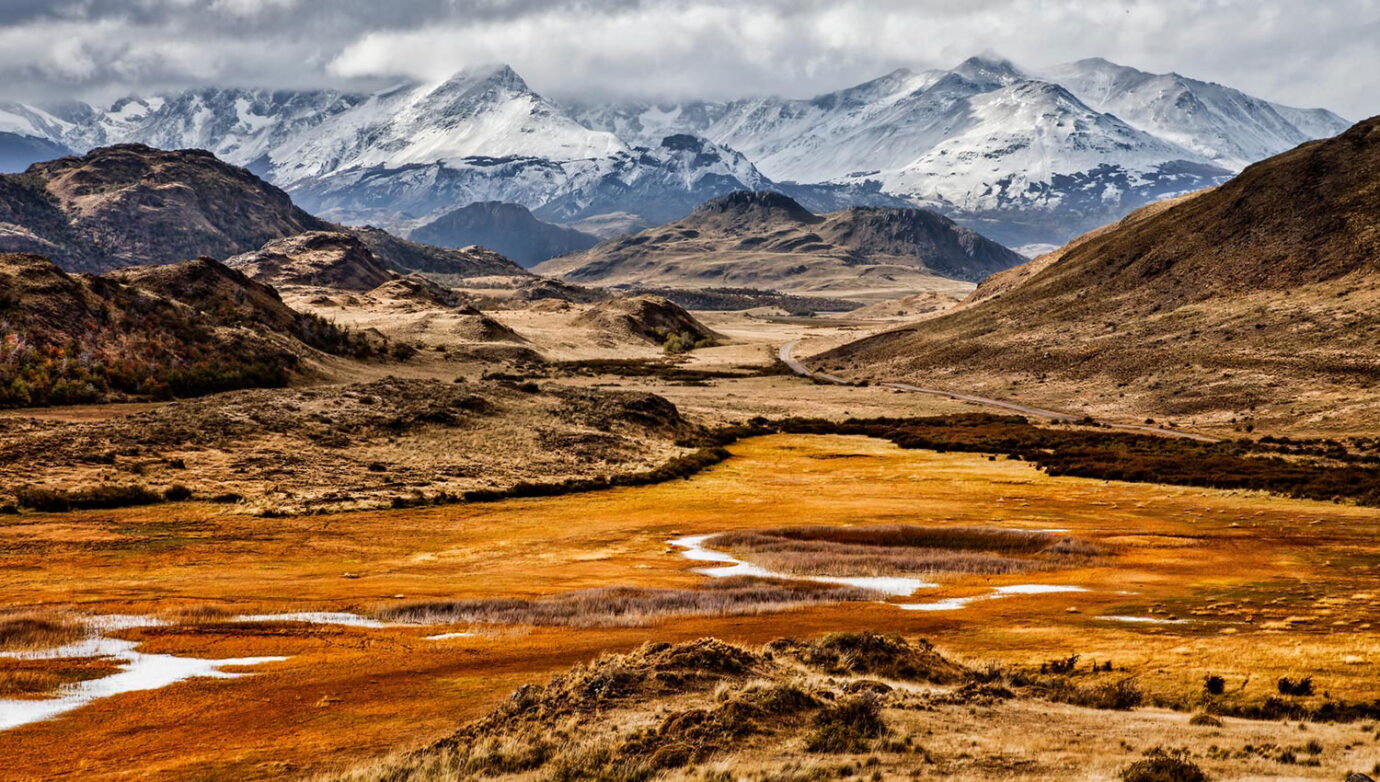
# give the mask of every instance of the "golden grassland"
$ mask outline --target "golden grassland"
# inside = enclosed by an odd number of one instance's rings
[[[1186,703],[1199,695],[1206,674],[1226,677],[1229,700],[1263,701],[1280,676],[1314,676],[1317,697],[1380,699],[1380,630],[1372,625],[1380,583],[1380,511],[1232,492],[1044,476],[1026,463],[979,455],[905,451],[880,440],[832,436],[773,436],[735,444],[731,460],[685,481],[548,499],[274,519],[251,518],[199,503],[0,519],[0,593],[7,609],[161,615],[175,624],[123,632],[146,650],[219,658],[281,654],[292,659],[252,668],[253,675],[229,681],[198,680],[97,702],[60,718],[0,733],[0,754],[12,779],[265,779],[327,771],[437,739],[491,708],[513,689],[603,652],[711,635],[747,645],[841,629],[871,629],[927,638],[958,660],[1031,668],[1068,654],[1116,662],[1157,702]],[[980,600],[959,611],[913,612],[878,603],[827,605],[759,615],[679,617],[642,627],[355,627],[219,623],[219,615],[321,610],[370,612],[409,602],[544,596],[603,586],[690,588],[706,581],[667,541],[680,535],[788,526],[894,524],[1067,531],[1109,552],[1080,565],[1007,575],[945,574],[915,602],[986,594],[998,584],[1075,584],[1089,591]],[[1130,624],[1099,619],[1114,614],[1191,620],[1173,625]],[[428,634],[477,629],[476,637],[428,641]]]

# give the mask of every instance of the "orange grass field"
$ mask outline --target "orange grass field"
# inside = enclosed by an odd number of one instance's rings
[[[840,436],[771,436],[741,442],[729,460],[687,481],[555,498],[405,510],[272,519],[230,514],[209,503],[2,518],[0,529],[0,610],[159,615],[171,625],[120,632],[146,650],[209,658],[290,656],[233,680],[200,679],[101,700],[54,719],[0,732],[0,778],[7,780],[250,780],[315,774],[435,740],[489,709],[514,688],[606,651],[708,635],[749,643],[842,629],[873,629],[929,638],[946,654],[966,662],[1028,666],[1076,653],[1132,672],[1151,698],[1186,699],[1199,691],[1206,673],[1225,676],[1233,698],[1263,701],[1279,676],[1313,676],[1318,693],[1351,700],[1380,698],[1380,511],[1232,492],[1044,476],[1026,463],[977,455],[902,450],[884,441]],[[318,610],[367,612],[398,603],[435,599],[538,596],[597,586],[693,587],[706,579],[666,541],[677,536],[773,526],[866,524],[975,525],[1066,530],[1111,552],[1084,567],[992,576],[954,575],[906,602],[983,594],[996,584],[1076,584],[1090,591],[981,600],[957,611],[913,612],[878,603],[821,606],[756,616],[679,618],[650,626],[593,629],[453,626],[364,628],[294,624],[217,624],[213,616]],[[1098,619],[1112,614],[1190,619],[1174,625],[1132,624]],[[429,641],[425,636],[470,628],[476,637]]]

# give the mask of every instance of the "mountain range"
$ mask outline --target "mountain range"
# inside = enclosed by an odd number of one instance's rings
[[[710,198],[741,190],[778,190],[820,213],[854,205],[933,207],[1005,244],[1058,243],[1157,199],[1220,183],[1250,162],[1343,130],[1349,124],[1329,111],[1295,109],[1177,74],[1149,74],[1102,60],[1084,60],[1034,75],[998,57],[975,57],[950,70],[898,71],[864,84],[804,100],[767,97],[723,102],[558,104],[534,92],[513,69],[502,65],[468,70],[438,84],[404,84],[374,93],[206,88],[150,98],[128,97],[105,109],[70,103],[47,110],[16,104],[0,104],[0,164],[13,168],[60,153],[131,141],[161,148],[204,148],[286,190],[301,207],[324,218],[407,230],[472,202],[497,201],[522,205],[544,220],[569,223],[623,213],[653,224],[679,219]]]
[[[1233,89],[1172,74],[1155,75],[1096,59],[1059,66],[1042,75],[1028,73],[999,57],[972,57],[951,70],[897,71],[861,85],[803,100],[760,98],[721,103],[703,102],[577,106],[573,114],[584,123],[638,142],[672,132],[694,132],[742,153],[774,181],[873,184],[914,204],[933,207],[1007,245],[1061,244],[1073,235],[1115,219],[1150,201],[1220,183],[1248,163],[1285,151],[1305,141],[1339,133],[1350,124],[1329,111],[1296,109],[1260,100]]]

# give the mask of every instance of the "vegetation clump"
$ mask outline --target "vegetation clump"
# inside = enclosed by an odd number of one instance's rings
[[[927,640],[920,639],[912,643],[898,635],[869,632],[842,632],[828,634],[814,642],[804,642],[793,639],[783,639],[772,642],[767,648],[771,653],[795,660],[828,674],[872,676],[907,681],[923,681],[935,683],[951,683],[960,680],[965,674],[964,669],[940,655]]]
[[[1280,695],[1300,697],[1313,695],[1313,684],[1312,677],[1304,677],[1296,680],[1288,677],[1282,677],[1277,682],[1277,689]]]
[[[806,738],[807,751],[819,753],[861,753],[870,750],[872,739],[881,738],[887,731],[887,726],[881,715],[881,707],[879,697],[872,693],[865,693],[841,701],[818,712],[815,717],[813,730]]]
[[[19,507],[42,512],[63,512],[82,509],[107,509],[154,504],[164,501],[164,495],[147,487],[136,485],[103,484],[93,487],[68,491],[39,487],[24,487],[16,490],[16,500]]]
[[[926,527],[911,525],[883,525],[862,527],[798,527],[737,531],[717,535],[708,542],[716,548],[730,550],[776,572],[854,576],[946,572],[989,574],[1003,574],[1052,567],[1074,557],[1088,557],[1099,551],[1093,545],[1049,533],[981,527]]]
[[[1122,770],[1119,775],[1122,782],[1207,782],[1208,776],[1191,760],[1187,750],[1156,747],[1146,753],[1145,757]]]

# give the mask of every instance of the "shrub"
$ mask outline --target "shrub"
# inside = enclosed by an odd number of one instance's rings
[[[1049,661],[1041,665],[1041,673],[1051,673],[1057,675],[1064,675],[1074,672],[1081,655],[1075,654],[1066,658]]]
[[[886,725],[881,715],[880,699],[874,694],[866,693],[846,700],[821,711],[815,718],[813,730],[807,738],[807,750],[816,753],[855,753],[868,751],[870,740],[885,735]]]
[[[1142,704],[1144,700],[1144,695],[1133,678],[1125,678],[1113,683],[1100,685],[1089,690],[1090,698],[1086,704],[1098,709],[1115,710],[1127,710],[1132,709]]]
[[[1144,694],[1132,678],[1128,677],[1115,682],[1099,684],[1091,687],[1076,687],[1066,677],[1043,683],[1045,694],[1050,700],[1091,708],[1106,710],[1130,710],[1144,703]]]
[[[189,500],[193,496],[193,492],[186,486],[180,484],[176,484],[165,489],[163,495],[165,500],[172,502],[177,502]]]
[[[1189,721],[1190,726],[1215,727],[1223,727],[1222,721],[1213,715],[1207,714],[1195,714]]]
[[[897,634],[882,634],[864,631],[831,633],[812,643],[804,643],[791,639],[778,639],[767,646],[771,652],[788,656],[830,675],[870,675],[903,680],[948,683],[959,680],[964,672],[962,668],[939,654],[927,640],[919,639],[913,644]]]
[[[1125,782],[1205,782],[1208,778],[1204,772],[1190,760],[1187,751],[1182,749],[1168,750],[1158,747],[1146,753],[1145,757],[1122,770],[1119,777]]]
[[[1287,677],[1283,677],[1277,681],[1277,690],[1281,695],[1292,696],[1309,696],[1313,694],[1313,690],[1312,677],[1306,677],[1296,680],[1292,680]]]
[[[1214,696],[1221,695],[1225,692],[1225,680],[1222,676],[1208,675],[1204,677],[1204,691],[1209,694]]]

